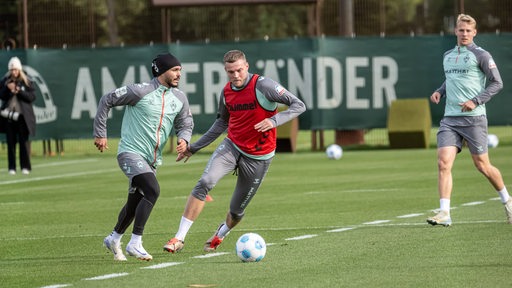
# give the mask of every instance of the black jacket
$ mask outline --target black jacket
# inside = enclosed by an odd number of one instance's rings
[[[22,114],[28,129],[30,136],[35,136],[36,130],[36,121],[32,103],[36,100],[35,90],[30,82],[27,86],[20,78],[16,82],[20,90],[17,95],[18,102],[20,107],[21,113]],[[10,77],[6,75],[0,82],[0,99],[2,102],[0,109],[1,110],[5,109],[10,101],[14,94],[9,90],[7,86],[7,82]],[[5,126],[7,123],[7,119],[3,117],[0,117],[0,132],[5,133]]]

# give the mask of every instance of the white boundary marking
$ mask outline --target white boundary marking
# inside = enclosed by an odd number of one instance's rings
[[[194,258],[199,259],[210,258],[215,257],[223,255],[230,254],[229,252],[218,252],[214,253],[201,255],[191,257]]]
[[[365,225],[372,225],[386,223],[391,222],[391,220],[376,220],[374,221],[362,223]]]
[[[10,180],[6,181],[2,181],[1,180],[0,185],[14,184],[31,182],[47,180],[62,178],[81,176],[87,175],[100,174],[111,172],[119,171],[119,167],[115,169],[97,170],[93,171],[81,172],[72,173],[56,175],[40,177],[34,177],[23,179]]]
[[[308,234],[310,235],[305,235],[289,238],[284,239],[287,241],[292,241],[308,239],[313,238],[319,236],[316,234]]]
[[[402,215],[395,217],[398,218],[411,218],[424,215],[424,213],[413,213],[411,214]]]
[[[334,229],[331,230],[325,231],[329,233],[334,232],[341,232],[348,231],[356,228],[354,227],[348,227],[344,228]]]
[[[486,203],[483,201],[474,201],[476,202],[472,202],[461,204],[461,206],[473,206],[482,204]]]
[[[162,263],[145,267],[141,267],[140,269],[159,269],[174,266],[186,263],[184,262],[169,262],[165,263]]]
[[[117,273],[102,275],[94,277],[89,278],[85,278],[82,280],[92,280],[90,281],[101,280],[110,279],[119,277],[123,277],[129,275],[129,273],[125,272],[121,273]]]

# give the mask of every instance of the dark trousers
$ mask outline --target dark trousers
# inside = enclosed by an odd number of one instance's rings
[[[30,154],[30,150],[29,133],[26,123],[22,116],[16,121],[8,120],[8,123],[6,125],[6,136],[8,155],[8,170],[16,170],[16,144],[19,143],[19,151],[20,165],[22,169],[26,169],[31,170]]]

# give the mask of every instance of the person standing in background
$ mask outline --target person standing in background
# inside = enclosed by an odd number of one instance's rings
[[[118,165],[128,178],[129,183],[127,200],[118,215],[117,222],[111,234],[104,238],[104,244],[107,249],[114,254],[114,260],[119,261],[127,260],[121,249],[121,238],[129,226],[133,223],[131,239],[126,247],[127,254],[141,260],[149,261],[153,258],[142,245],[142,236],[147,222],[160,194],[160,187],[156,177],[156,169],[163,161],[162,152],[173,130],[177,136],[177,149],[184,150],[190,141],[194,124],[187,97],[182,91],[177,88],[181,75],[181,65],[178,59],[170,53],[164,53],[157,56],[152,62],[152,73],[154,77],[149,83],[137,83],[118,88],[101,97],[98,107],[98,111],[94,121],[94,145],[102,152],[108,148],[107,141],[107,120],[110,109],[117,106],[125,106],[121,130],[121,137],[118,147],[117,157]]]
[[[15,176],[17,168],[16,159],[16,144],[19,143],[19,156],[21,172],[26,175],[32,171],[30,155],[31,153],[29,137],[35,136],[36,126],[36,121],[32,103],[36,100],[35,91],[31,82],[23,71],[21,62],[18,57],[12,57],[8,63],[8,71],[5,76],[0,82],[0,98],[2,102],[0,109],[0,121],[1,129],[6,132],[6,136],[8,155],[8,173]]]
[[[457,154],[461,152],[464,140],[466,142],[474,164],[478,171],[484,175],[497,192],[505,208],[508,223],[512,224],[512,199],[509,195],[500,171],[490,163],[488,152],[488,124],[485,104],[502,89],[503,83],[496,64],[489,52],[476,45],[473,40],[477,33],[475,19],[468,15],[460,14],[457,19],[455,31],[457,38],[457,46],[444,54],[443,65],[446,80],[430,97],[431,102],[438,104],[443,96],[446,100],[444,116],[440,123],[437,135],[438,189],[440,201],[440,211],[434,216],[427,218],[427,224],[448,226],[452,224],[450,213],[450,201],[453,187],[452,168]]]

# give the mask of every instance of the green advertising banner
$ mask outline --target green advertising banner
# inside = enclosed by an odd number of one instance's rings
[[[138,47],[74,49],[59,50],[54,49],[0,51],[0,66],[7,70],[7,63],[12,56],[18,56],[22,61],[25,70],[37,85],[37,100],[34,104],[37,120],[37,139],[90,138],[98,101],[103,94],[123,85],[147,81],[151,78],[150,63],[157,54],[168,51],[176,55],[182,62],[183,69],[179,88],[188,95],[194,117],[196,133],[204,133],[215,119],[219,94],[227,81],[221,58],[227,50],[242,49],[247,55],[251,71],[276,80],[304,101],[308,109],[299,119],[300,129],[333,129],[344,130],[382,128],[386,127],[388,110],[392,101],[397,99],[429,97],[433,91],[441,85],[444,79],[442,64],[443,53],[455,46],[456,40],[453,36],[427,36],[423,37],[353,38],[314,38],[224,43],[159,45]],[[490,125],[512,125],[512,115],[507,108],[512,106],[512,48],[512,35],[478,35],[475,42],[493,55],[504,81],[504,88],[487,106]],[[123,107],[112,111],[108,124],[110,137],[119,137]],[[439,105],[431,104],[433,124],[436,127],[444,111],[444,101]]]

